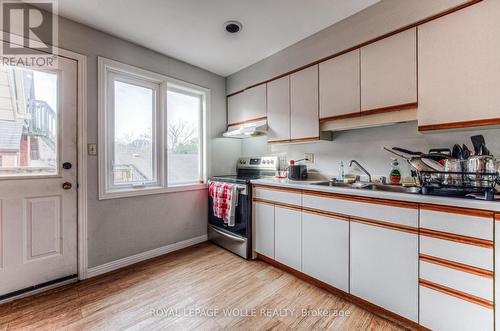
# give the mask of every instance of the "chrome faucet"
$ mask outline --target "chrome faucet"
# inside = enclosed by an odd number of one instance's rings
[[[362,166],[361,166],[359,162],[355,160],[351,160],[349,166],[352,167],[353,163],[357,165],[368,177],[369,182],[372,182],[372,178],[370,173]]]

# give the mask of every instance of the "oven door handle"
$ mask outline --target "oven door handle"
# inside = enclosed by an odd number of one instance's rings
[[[223,236],[238,242],[244,242],[247,240],[244,238],[240,237],[236,235],[231,234],[225,231],[219,229],[211,225],[209,225],[209,228],[215,232]]]

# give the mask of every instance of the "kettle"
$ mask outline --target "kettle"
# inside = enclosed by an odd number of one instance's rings
[[[289,165],[287,169],[288,175],[288,179],[293,180],[306,180],[307,178],[307,166],[305,165],[296,165],[295,163],[303,160],[305,159],[301,159],[299,160],[290,160]]]

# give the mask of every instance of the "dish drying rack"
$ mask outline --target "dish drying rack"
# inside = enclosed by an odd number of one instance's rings
[[[420,182],[421,190],[422,194],[428,194],[450,196],[465,196],[469,194],[484,194],[484,200],[490,201],[494,200],[496,191],[495,187],[500,180],[499,173],[497,172],[486,172],[482,173],[470,172],[427,171],[417,171],[418,178]]]

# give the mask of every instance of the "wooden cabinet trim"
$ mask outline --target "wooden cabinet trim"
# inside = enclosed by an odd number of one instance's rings
[[[276,76],[267,80],[254,84],[243,89],[229,94],[225,97],[230,97],[243,92],[248,89],[279,79],[315,65],[317,65],[323,62],[363,47],[392,36],[405,31],[419,26],[468,7],[483,1],[484,0],[469,0],[469,1],[447,10],[403,27],[387,33],[346,49],[320,59],[297,68]]]
[[[456,129],[465,128],[476,127],[489,126],[500,125],[500,118],[494,118],[490,119],[476,120],[470,121],[452,122],[440,124],[434,124],[418,126],[418,131],[422,132],[438,130]]]
[[[418,204],[414,203],[399,201],[381,199],[357,196],[347,195],[335,193],[324,192],[304,190],[303,194],[312,196],[316,196],[336,199],[347,200],[364,203],[379,204],[395,207],[405,208],[410,209],[418,209]]]
[[[228,127],[233,126],[240,125],[248,123],[256,122],[258,121],[267,120],[267,116],[263,116],[258,118],[250,119],[244,121],[229,123],[227,125]]]
[[[319,137],[311,137],[309,138],[300,138],[294,139],[276,140],[270,140],[266,143],[273,144],[292,143],[305,142],[310,142],[319,141],[322,139]]]
[[[418,235],[419,231],[417,228],[406,226],[388,222],[369,219],[357,217],[349,217],[350,221],[353,222],[365,224],[380,227],[389,229],[413,234]]]
[[[488,270],[456,262],[427,255],[423,254],[419,254],[420,261],[423,261],[434,264],[449,268],[468,273],[487,278],[493,279],[494,275],[493,271]]]
[[[457,207],[438,205],[424,204],[420,204],[420,209],[424,210],[440,212],[457,214],[475,217],[487,218],[493,221],[494,213],[486,210],[472,209]]]
[[[302,211],[302,207],[294,205],[278,202],[260,199],[258,198],[253,198],[253,202],[258,203],[266,204],[268,205],[272,205],[278,207],[295,210]]]
[[[253,184],[253,187],[256,189],[271,190],[276,191],[280,191],[284,192],[293,193],[302,194],[303,191],[299,189],[289,188],[280,187],[274,186],[270,186],[259,184]]]
[[[349,217],[348,215],[338,214],[336,213],[319,210],[305,207],[302,207],[302,211],[306,213],[322,216],[332,218],[339,219],[337,220],[349,221]]]
[[[293,275],[313,285],[323,289],[346,300],[355,304],[377,315],[385,318],[406,328],[409,328],[415,330],[430,330],[415,322],[383,308],[351,294],[343,291],[326,283],[277,261],[264,255],[257,253],[257,259]]]
[[[418,107],[418,103],[409,103],[407,104],[397,105],[385,107],[374,109],[366,110],[358,112],[328,117],[320,118],[320,123],[343,119],[354,118],[365,116],[374,115],[383,113],[387,113],[407,110],[414,109]]]
[[[276,144],[285,143],[289,143],[292,141],[289,139],[285,139],[283,140],[268,140],[267,143],[270,144]]]
[[[495,246],[493,241],[471,237],[459,235],[438,231],[422,228],[420,228],[419,231],[420,235],[445,240],[476,246],[491,249]]]
[[[274,204],[275,203],[264,200],[254,198],[253,201],[253,203],[257,203],[262,204],[274,206]]]
[[[457,290],[438,284],[423,279],[419,279],[419,283],[420,285],[439,292],[470,302],[490,309],[494,309],[494,305],[492,301],[488,300],[466,293]]]

